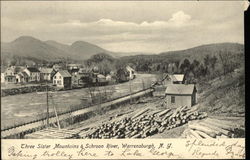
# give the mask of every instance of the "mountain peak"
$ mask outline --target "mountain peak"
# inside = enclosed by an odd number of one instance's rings
[[[71,46],[75,46],[84,45],[93,45],[93,44],[83,41],[75,41],[75,42],[71,44]]]
[[[19,37],[12,42],[26,42],[35,41],[39,41],[39,42],[41,41],[31,36],[21,36]]]

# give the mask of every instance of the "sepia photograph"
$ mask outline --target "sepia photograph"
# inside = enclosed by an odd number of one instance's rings
[[[181,140],[190,139],[226,139],[245,138],[245,60],[244,37],[244,1],[105,1],[1,1],[1,139],[153,139],[177,139]]]

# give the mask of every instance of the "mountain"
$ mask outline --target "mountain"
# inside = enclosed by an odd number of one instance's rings
[[[69,58],[75,60],[84,60],[88,59],[92,56],[99,53],[106,53],[116,57],[116,56],[115,52],[111,52],[104,49],[96,45],[87,42],[81,41],[77,41],[75,42],[71,45],[62,44],[52,40],[44,41],[39,40],[33,37],[27,36],[22,36],[11,42],[7,43],[2,42],[1,45],[1,54],[3,58],[13,56],[25,57],[34,58],[42,60],[53,61],[55,60]]]
[[[22,36],[13,41],[9,43],[1,43],[1,55],[4,57],[7,53],[9,56],[13,56],[26,57],[35,58],[43,60],[45,60],[60,59],[66,57],[64,56],[68,56],[68,53],[64,51],[50,45],[49,45],[42,41],[29,36]]]
[[[77,41],[75,42],[70,46],[69,50],[72,54],[74,56],[81,56],[85,58],[83,59],[88,59],[92,56],[99,53],[111,53],[111,52],[101,48],[99,46],[95,45],[92,44],[87,42],[81,41]]]

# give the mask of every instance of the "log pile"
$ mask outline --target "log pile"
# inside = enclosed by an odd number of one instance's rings
[[[183,138],[237,138],[242,136],[242,131],[243,129],[238,125],[231,122],[225,120],[221,120],[214,118],[205,118],[207,119],[197,121],[193,121],[188,123],[188,129],[185,130],[182,135]]]
[[[137,112],[134,115],[117,120],[110,121],[109,123],[102,124],[102,125],[89,131],[80,134],[80,138],[104,138],[102,139],[109,138],[145,138],[154,134],[163,132],[166,128],[168,130],[182,125],[192,120],[202,119],[208,116],[205,112],[200,112],[193,110],[189,107],[183,106],[176,109],[165,109],[151,110],[150,108],[146,108],[142,110]]]

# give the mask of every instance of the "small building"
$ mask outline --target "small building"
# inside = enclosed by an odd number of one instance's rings
[[[196,104],[196,92],[197,92],[196,88],[194,84],[169,84],[166,89],[165,96],[165,101],[167,105],[167,107],[174,108],[176,108],[182,106],[186,106],[190,107]]]
[[[104,75],[100,74],[98,74],[97,77],[97,82],[99,83],[103,83],[107,82],[106,77]]]
[[[59,70],[53,77],[53,85],[57,85],[56,86],[61,88],[70,89],[72,85],[72,77],[68,71],[66,70]]]
[[[40,72],[37,68],[33,67],[26,67],[28,68],[24,69],[24,72],[29,76],[28,80],[29,78],[29,82],[39,82],[40,80]]]
[[[184,78],[184,74],[174,74],[170,75],[172,74],[168,74],[164,76],[163,81],[163,85],[174,84],[183,84],[185,80]]]
[[[52,68],[41,68],[39,69],[40,71],[40,75],[41,81],[52,81],[53,77],[53,75],[57,72]]]
[[[106,77],[106,81],[112,81],[112,77],[109,73]]]
[[[129,66],[127,66],[126,69],[129,73],[129,79],[131,80],[135,78],[135,70]]]
[[[16,74],[16,83],[27,83],[29,81],[29,77],[26,72],[18,72],[20,73]]]

